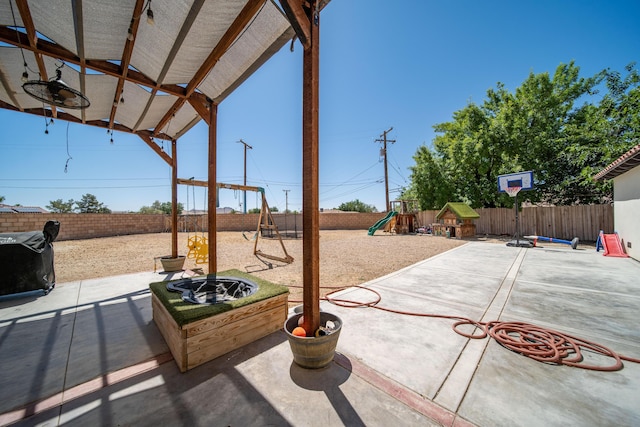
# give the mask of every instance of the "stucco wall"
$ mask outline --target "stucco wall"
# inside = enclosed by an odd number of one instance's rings
[[[640,165],[631,170],[614,178],[614,223],[615,229],[618,233],[627,254],[637,260],[640,260]]]

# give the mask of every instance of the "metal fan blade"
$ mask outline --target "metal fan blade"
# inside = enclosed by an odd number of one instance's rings
[[[75,98],[76,96],[74,93],[67,89],[63,88],[62,88],[58,91],[58,95],[66,100],[71,98]]]

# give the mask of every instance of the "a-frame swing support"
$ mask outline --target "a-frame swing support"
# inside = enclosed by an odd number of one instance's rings
[[[262,204],[256,232],[256,238],[254,244],[254,255],[260,257],[286,263],[288,264],[293,262],[294,258],[289,255],[283,241],[272,215],[267,202],[264,189],[261,187],[222,183],[216,183],[216,188],[244,191],[252,191],[261,193]],[[264,253],[257,248],[259,237],[264,229],[274,230],[285,255],[284,257]],[[208,181],[205,181],[177,178],[177,184],[198,186],[205,187],[209,187]]]

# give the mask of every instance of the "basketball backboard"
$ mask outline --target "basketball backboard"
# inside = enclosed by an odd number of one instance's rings
[[[533,171],[526,171],[524,172],[519,172],[508,174],[498,176],[498,188],[499,192],[507,192],[507,188],[517,187],[521,187],[521,191],[524,190],[529,190],[533,189]]]

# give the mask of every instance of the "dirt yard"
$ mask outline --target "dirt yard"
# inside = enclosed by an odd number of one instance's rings
[[[425,235],[390,235],[382,232],[369,237],[366,230],[329,230],[320,232],[320,282],[322,295],[334,290],[362,283],[387,274],[466,243],[465,241]],[[170,254],[171,238],[170,233],[160,233],[79,240],[54,242],[57,285],[73,281],[147,271],[164,271],[161,262],[155,258]],[[241,232],[219,232],[217,236],[218,242],[218,270],[238,269],[273,282],[290,286],[290,299],[292,303],[302,300],[303,265],[302,260],[302,239],[283,240],[286,250],[295,260],[290,264],[268,260],[262,261],[253,255],[254,242],[248,234],[246,239]],[[283,257],[284,253],[277,239],[259,238],[258,249],[267,254]],[[195,234],[179,233],[179,255],[188,255],[187,241]],[[207,264],[197,265],[194,259],[187,259],[184,269],[202,268],[207,273]]]

